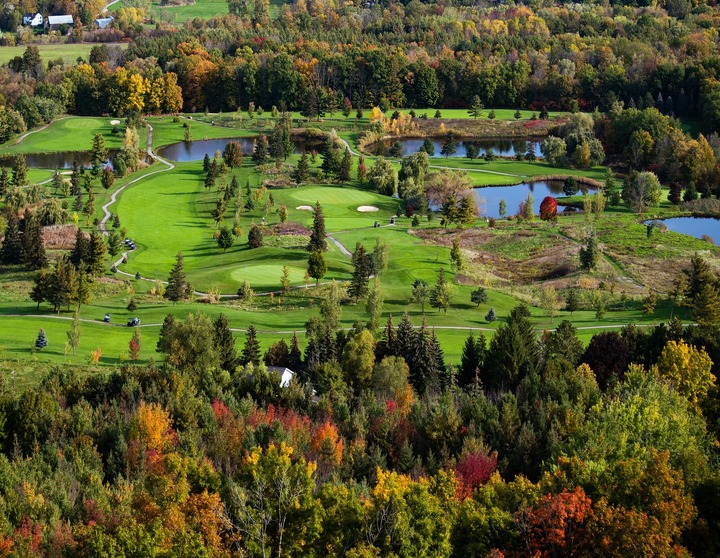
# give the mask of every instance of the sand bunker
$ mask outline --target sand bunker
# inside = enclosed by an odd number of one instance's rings
[[[379,211],[379,208],[374,206],[361,206],[356,209],[360,212],[374,212]]]
[[[120,120],[114,119],[116,120],[111,120],[110,123],[112,125],[118,125],[122,122]]]
[[[296,210],[310,211],[314,211],[314,208],[311,206],[304,205],[296,207]]]

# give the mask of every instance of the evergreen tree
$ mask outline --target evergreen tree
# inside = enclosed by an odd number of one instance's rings
[[[302,361],[302,353],[299,347],[299,342],[297,332],[293,332],[293,335],[291,341],[289,354],[288,361],[288,368],[295,372],[299,372],[303,368]]]
[[[326,231],[323,213],[319,201],[317,201],[314,209],[313,222],[313,226],[308,245],[306,249],[310,252],[314,252],[318,251],[323,252],[327,250]]]
[[[354,269],[348,289],[348,295],[356,302],[368,293],[369,285],[369,275],[371,274],[372,266],[371,258],[367,253],[363,245],[358,241],[352,257],[352,261]]]
[[[101,185],[105,190],[109,190],[114,184],[115,177],[113,172],[109,167],[105,167],[102,172],[101,179]]]
[[[529,318],[529,312],[526,306],[520,305],[512,310],[506,324],[500,327],[491,341],[484,363],[482,378],[484,387],[491,390],[514,390],[522,380],[528,375],[535,372],[539,362],[539,348],[536,336]]]
[[[43,329],[40,329],[37,337],[35,343],[35,347],[37,350],[41,350],[47,346],[48,344],[48,340]]]
[[[420,150],[423,151],[427,153],[429,157],[433,157],[435,154],[435,147],[433,141],[429,138],[425,138],[421,147]]]
[[[105,271],[105,258],[107,249],[103,237],[99,232],[93,231],[89,243],[88,257],[87,261],[89,273],[96,277],[102,276]]]
[[[89,240],[87,239],[85,234],[82,230],[78,228],[76,234],[75,245],[70,253],[70,261],[78,268],[81,264],[81,263],[89,260],[90,248]]]
[[[310,253],[308,260],[308,275],[316,280],[316,287],[318,286],[320,281],[327,271],[327,266],[322,251],[317,250]]]
[[[358,162],[357,173],[357,178],[360,185],[363,186],[367,178],[367,168],[364,156],[360,155]]]
[[[77,270],[67,256],[64,255],[56,260],[55,266],[49,280],[49,284],[47,300],[52,305],[54,310],[59,313],[60,309],[64,306],[69,309],[70,305],[77,297],[77,293],[79,278]]]
[[[257,138],[256,140],[252,157],[253,162],[257,165],[262,165],[269,159],[268,144],[268,140],[267,136],[263,135]]]
[[[170,272],[168,279],[168,283],[165,290],[164,298],[171,301],[175,304],[180,301],[190,298],[192,291],[190,286],[186,279],[186,275],[184,271],[184,264],[183,255],[180,250],[176,256],[176,262]]]
[[[219,355],[221,368],[230,372],[234,372],[239,362],[239,359],[235,349],[235,341],[227,319],[225,315],[221,313],[213,322],[214,330],[214,343]]]
[[[377,357],[376,360],[378,361],[387,356],[396,356],[400,355],[397,334],[393,322],[392,312],[388,318],[383,332],[383,336],[376,348]]]
[[[257,333],[255,327],[251,324],[248,328],[246,335],[246,339],[239,362],[243,365],[251,363],[257,366],[260,362],[261,356],[260,344],[257,338]]]
[[[442,143],[441,150],[441,154],[447,158],[457,152],[457,142],[453,134],[448,134],[445,138]]]
[[[41,269],[48,264],[42,236],[42,228],[38,217],[34,211],[24,218],[25,229],[22,238],[22,262],[30,269]]]
[[[95,197],[94,192],[92,186],[87,190],[88,194],[87,199],[83,206],[82,211],[83,214],[89,222],[90,218],[91,218],[95,211]]]
[[[481,332],[477,338],[471,332],[467,338],[462,352],[460,372],[458,376],[458,383],[462,388],[473,384],[478,377],[484,361],[486,348],[485,337]]]
[[[50,286],[50,274],[46,268],[38,270],[34,278],[34,283],[30,295],[31,300],[36,301],[38,310],[41,303],[48,299]]]
[[[415,337],[416,333],[414,329],[408,313],[405,311],[397,329],[397,356],[403,357],[408,365],[409,366],[413,362],[415,346]]]
[[[71,301],[76,304],[76,309],[79,309],[82,304],[89,304],[92,300],[91,279],[88,274],[86,265],[83,263],[78,270],[77,288]]]
[[[28,172],[25,155],[19,154],[14,157],[12,168],[12,185],[15,187],[22,187],[28,184],[28,178],[27,174]]]
[[[556,330],[550,334],[544,348],[547,356],[560,357],[565,359],[575,366],[579,363],[580,358],[584,351],[584,346],[577,336],[577,331],[570,321],[564,319],[558,326]]]
[[[702,326],[715,326],[720,325],[720,293],[714,284],[705,283],[701,286],[699,291],[692,301],[692,316],[695,321]]]
[[[4,196],[8,193],[11,184],[9,175],[8,171],[6,167],[2,167],[0,170],[0,197]]]
[[[350,148],[346,148],[339,168],[337,177],[340,183],[344,183],[349,181],[351,177],[352,163],[352,155],[349,149]]]
[[[123,246],[122,242],[117,232],[113,230],[107,238],[108,253],[113,257],[117,255],[121,250]]]
[[[250,186],[249,180],[247,180],[245,188],[245,194],[246,200],[244,205],[245,209],[249,211],[253,210],[255,206]]]
[[[71,185],[70,196],[77,197],[81,192],[80,184],[81,182],[81,168],[77,161],[73,161],[70,181]]]
[[[565,310],[570,312],[571,316],[573,312],[579,309],[579,299],[577,291],[575,289],[571,289],[568,293],[566,297],[565,303]]]
[[[248,247],[252,249],[258,248],[263,246],[264,239],[262,231],[260,227],[256,225],[252,225],[248,234]]]
[[[290,178],[298,184],[300,184],[307,180],[309,176],[310,167],[307,152],[303,150],[303,153],[295,169],[290,173]]]
[[[496,314],[494,308],[495,307],[491,307],[485,317],[485,320],[489,323],[491,323],[497,320]]]
[[[98,132],[93,139],[91,153],[92,175],[95,177],[99,176],[100,172],[103,170],[103,166],[108,157],[108,152],[103,135]]]
[[[453,291],[452,286],[446,281],[444,268],[441,268],[438,273],[436,283],[430,294],[430,302],[431,306],[439,310],[443,310],[445,315],[452,300]]]
[[[210,158],[208,154],[209,153],[205,153],[203,160],[203,172],[207,174],[210,169]]]
[[[598,263],[600,255],[600,249],[595,234],[589,234],[586,239],[584,246],[581,247],[579,251],[579,257],[582,268],[588,271],[590,271],[596,267]]]
[[[479,96],[475,95],[472,100],[471,108],[467,111],[470,116],[476,119],[482,116],[483,109],[484,107]]]
[[[76,354],[76,351],[79,345],[80,337],[80,329],[79,327],[80,323],[79,310],[76,310],[73,315],[73,318],[70,330],[66,331],[67,339],[65,349],[65,353],[71,351],[73,355]]]

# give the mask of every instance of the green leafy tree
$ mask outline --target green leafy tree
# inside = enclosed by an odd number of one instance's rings
[[[485,304],[488,300],[488,296],[487,291],[483,287],[479,287],[471,292],[471,302],[476,304],[479,309],[480,304]]]
[[[430,291],[429,286],[424,280],[418,279],[413,282],[412,289],[411,300],[416,303],[421,304],[422,314],[424,315],[425,304],[428,299],[430,295]]]
[[[659,180],[655,174],[651,172],[642,172],[637,174],[634,178],[625,182],[622,191],[622,198],[628,208],[638,214],[642,214],[648,207],[658,206],[662,192]]]
[[[383,303],[383,295],[378,277],[376,276],[370,289],[367,300],[365,309],[369,317],[367,324],[367,329],[374,333],[378,329],[382,313]]]
[[[562,320],[554,332],[550,333],[545,344],[545,353],[549,356],[560,357],[565,359],[574,365],[577,365],[584,350],[583,344],[577,336],[577,331],[570,321],[566,320]]]
[[[251,249],[259,248],[263,246],[264,241],[263,234],[261,227],[256,225],[252,225],[248,234],[248,247]]]
[[[95,178],[100,174],[108,157],[108,151],[106,146],[104,136],[99,133],[94,135],[92,144],[91,155],[92,174]]]
[[[216,240],[219,247],[223,249],[224,253],[228,248],[232,247],[235,241],[235,237],[232,232],[228,227],[224,226],[218,231],[218,235]]]
[[[365,296],[368,292],[369,277],[372,272],[372,260],[370,255],[368,255],[363,245],[358,241],[352,256],[352,261],[354,268],[351,279],[350,285],[348,288],[348,295],[356,302]]]
[[[70,352],[75,356],[80,340],[80,323],[79,310],[76,309],[73,315],[73,320],[70,329],[66,332],[67,338],[65,346],[65,354]]]

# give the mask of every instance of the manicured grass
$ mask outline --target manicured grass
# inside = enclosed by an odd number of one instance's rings
[[[65,65],[72,65],[76,64],[77,58],[80,57],[87,61],[92,47],[97,45],[86,43],[69,43],[65,44],[36,45],[40,52],[45,67],[48,61],[60,58],[64,61]],[[17,56],[22,56],[28,46],[4,46],[0,47],[0,64],[6,64],[13,58]],[[122,49],[127,49],[127,43],[118,43],[116,44],[108,44],[108,47],[118,47]]]

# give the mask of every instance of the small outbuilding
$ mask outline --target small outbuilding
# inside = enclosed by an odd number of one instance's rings
[[[72,28],[74,24],[73,15],[59,15],[57,16],[49,16],[47,19],[47,26],[51,31],[55,31],[60,29],[61,27],[65,26],[69,28]]]
[[[98,18],[94,20],[94,24],[100,29],[104,29],[110,26],[114,20],[113,16],[108,16],[110,17]]]

